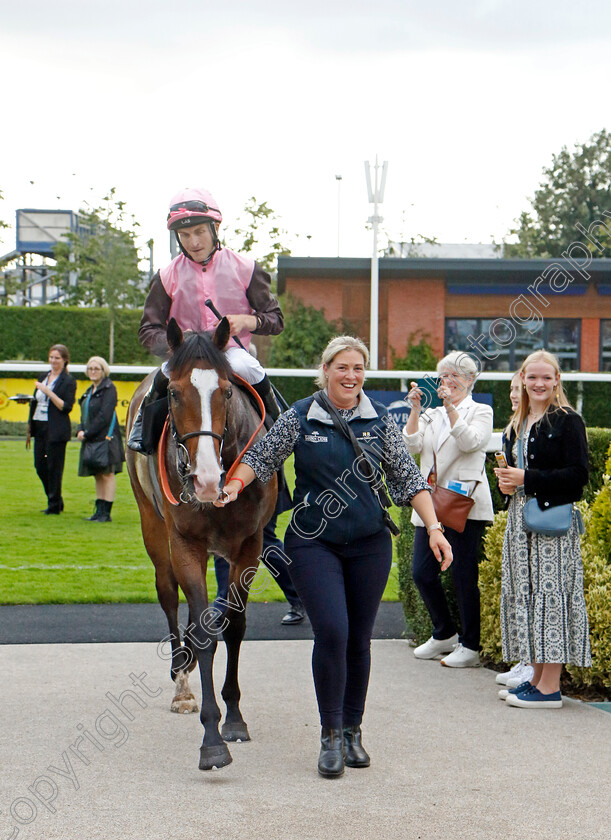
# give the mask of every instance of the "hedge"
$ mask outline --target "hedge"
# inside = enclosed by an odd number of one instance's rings
[[[4,361],[46,360],[50,346],[60,342],[68,347],[72,361],[76,363],[84,363],[91,355],[100,355],[108,359],[109,353],[109,313],[107,309],[56,306],[50,305],[35,307],[0,307],[0,333],[2,337],[2,355]],[[114,332],[114,364],[151,364],[151,356],[138,342],[138,331],[141,318],[141,310],[121,310],[116,313]]]

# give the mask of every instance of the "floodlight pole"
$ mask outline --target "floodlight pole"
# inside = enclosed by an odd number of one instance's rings
[[[340,253],[340,199],[341,197],[340,192],[342,177],[342,175],[337,175],[336,173],[335,177],[337,184],[338,188],[337,193],[337,206],[338,210],[337,217],[337,255],[339,259]]]
[[[379,224],[384,218],[378,215],[378,205],[383,203],[384,192],[387,172],[388,162],[384,161],[381,168],[381,173],[379,173],[380,166],[376,155],[374,170],[374,185],[372,189],[371,176],[371,170],[369,161],[365,161],[365,171],[369,203],[374,204],[374,214],[367,219],[372,226],[373,234],[373,250],[371,262],[371,287],[370,310],[370,367],[374,370],[378,370],[378,348],[379,294],[379,271],[377,238]]]

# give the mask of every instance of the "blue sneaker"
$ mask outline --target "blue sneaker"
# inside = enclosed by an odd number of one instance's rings
[[[524,693],[534,688],[529,681],[527,681],[522,683],[518,686],[514,688],[510,689],[500,689],[498,692],[498,697],[502,700],[506,700],[509,694],[515,694]]]
[[[511,706],[526,708],[562,708],[562,697],[560,691],[549,694],[543,694],[536,687],[532,687],[518,694],[508,694],[505,702]]]

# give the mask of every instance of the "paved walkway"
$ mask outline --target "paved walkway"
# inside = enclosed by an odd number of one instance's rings
[[[373,758],[369,770],[348,770],[340,780],[323,780],[316,773],[319,731],[310,670],[311,641],[245,641],[242,659],[242,707],[253,741],[230,746],[234,763],[220,771],[200,772],[197,767],[202,733],[198,716],[170,714],[171,687],[167,666],[154,643],[27,645],[1,645],[0,790],[0,839],[15,837],[51,840],[151,840],[183,837],[222,840],[375,840],[382,838],[490,840],[494,838],[598,840],[608,837],[611,765],[609,746],[611,714],[568,700],[563,710],[531,712],[508,707],[497,699],[493,673],[485,669],[453,670],[415,659],[406,641],[374,640],[372,681],[364,725],[364,741]],[[219,648],[217,680],[221,678],[224,654]]]

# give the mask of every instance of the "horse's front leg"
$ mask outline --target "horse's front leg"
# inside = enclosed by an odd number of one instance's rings
[[[241,694],[238,677],[240,648],[246,630],[246,605],[250,588],[257,572],[258,560],[262,546],[262,531],[243,542],[237,557],[231,558],[228,594],[228,606],[223,624],[223,636],[227,650],[227,665],[226,676],[221,695],[226,705],[226,718],[221,730],[223,738],[227,741],[249,741],[250,737],[247,726],[242,716],[239,705]]]
[[[175,694],[171,706],[171,712],[188,713],[199,711],[198,706],[189,686],[188,674],[195,667],[196,659],[188,645],[182,646],[178,619],[178,584],[171,566],[169,539],[165,523],[161,520],[143,491],[134,473],[135,468],[131,467],[132,488],[140,509],[141,526],[145,548],[155,567],[155,581],[159,602],[167,618],[169,633],[168,638],[171,648],[171,677],[175,684]]]
[[[190,625],[186,634],[189,646],[195,653],[199,666],[202,690],[200,719],[204,729],[204,736],[200,750],[199,769],[204,770],[223,767],[231,763],[232,758],[219,730],[221,713],[215,697],[213,674],[213,665],[217,644],[217,628],[214,611],[208,609],[205,573],[207,556],[205,545],[185,539],[173,529],[171,536],[172,567],[189,604]]]

